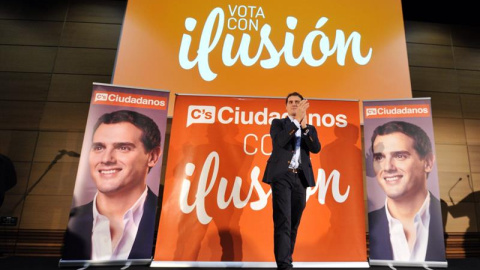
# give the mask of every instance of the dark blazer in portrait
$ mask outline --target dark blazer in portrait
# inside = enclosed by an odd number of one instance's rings
[[[91,240],[93,224],[93,201],[89,203],[72,209],[70,213],[70,217],[65,237],[62,260],[91,260],[92,242]],[[130,253],[128,259],[150,259],[152,256],[152,252],[155,221],[157,200],[157,196],[148,188],[147,196],[144,205],[144,211],[140,222],[135,240]]]
[[[270,133],[273,144],[273,148],[272,153],[267,163],[263,178],[263,182],[270,184],[274,178],[280,175],[284,175],[287,171],[295,149],[295,143],[296,141],[295,134],[298,129],[296,125],[288,117],[281,119],[274,119],[272,122]],[[301,130],[301,145],[300,149],[301,165],[299,169],[303,170],[303,172],[309,187],[315,186],[315,181],[310,158],[310,152],[317,153],[321,150],[321,145],[318,139],[317,132],[314,126],[307,124],[307,128]]]
[[[369,246],[370,250],[370,259],[381,260],[393,260],[393,252],[390,240],[390,236],[388,222],[386,214],[385,206],[369,213],[369,238],[370,242]],[[430,195],[430,204],[429,208],[430,216],[430,221],[428,233],[428,241],[425,261],[446,261],[445,252],[444,239],[443,235],[444,233],[441,214],[440,203],[438,199],[431,194]]]

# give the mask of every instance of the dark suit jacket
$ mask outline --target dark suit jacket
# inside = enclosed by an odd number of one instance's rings
[[[271,126],[270,133],[273,145],[273,150],[266,167],[263,178],[263,182],[270,184],[275,177],[285,174],[287,171],[295,149],[295,134],[298,129],[296,125],[287,117],[283,119],[274,119]],[[315,127],[308,124],[306,129],[301,131],[301,146],[300,150],[301,162],[301,169],[303,170],[308,186],[312,187],[315,186],[315,182],[310,157],[310,152],[317,153],[320,151],[321,147]],[[308,129],[308,134],[304,134]]]
[[[65,236],[64,246],[62,260],[91,260],[92,243],[91,239],[93,224],[93,200],[92,202],[72,209],[70,213],[70,217],[69,222]],[[144,205],[144,212],[138,228],[137,234],[128,259],[151,259],[152,253],[155,221],[157,200],[157,196],[148,188],[147,196]]]
[[[393,260],[393,252],[390,237],[387,217],[386,214],[385,206],[380,209],[373,211],[369,213],[369,220],[370,258],[378,260]],[[444,234],[439,200],[430,193],[430,204],[429,208],[430,214],[430,219],[427,249],[425,261],[445,261],[445,247],[443,234]]]

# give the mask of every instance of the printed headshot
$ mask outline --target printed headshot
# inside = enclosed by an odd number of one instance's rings
[[[157,196],[147,184],[147,177],[152,168],[157,164],[161,155],[161,133],[155,121],[143,114],[128,109],[105,113],[94,124],[88,151],[81,154],[88,154],[88,172],[96,188],[96,193],[90,202],[71,209],[62,258],[66,260],[119,260],[151,258],[157,201]]]
[[[367,163],[375,177],[376,183],[369,182],[368,185],[378,185],[385,195],[383,207],[370,212],[368,216],[369,221],[370,259],[381,260],[412,261],[445,261],[445,253],[441,212],[439,199],[429,189],[427,184],[435,163],[435,155],[433,149],[432,141],[422,128],[412,123],[401,121],[390,121],[375,128],[372,134],[365,136],[371,136],[371,164]],[[438,179],[429,179],[434,181],[438,185]]]

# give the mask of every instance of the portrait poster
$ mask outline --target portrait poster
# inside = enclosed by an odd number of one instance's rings
[[[277,96],[279,92],[287,92],[293,89],[302,89],[302,95],[334,99],[387,99],[412,97],[401,0],[344,0],[340,1],[322,0],[265,0],[261,1],[225,0],[200,1],[196,0],[129,0],[127,6],[117,53],[113,83],[141,87],[170,89],[173,93],[263,96]],[[169,116],[173,113],[174,98],[172,94]]]
[[[440,204],[437,163],[435,159],[435,145],[430,98],[417,98],[413,99],[363,101],[364,123],[364,149],[366,172],[369,227],[369,260],[372,265],[422,266],[446,267],[444,236],[441,208]]]
[[[261,97],[177,95],[170,139],[163,199],[154,258],[151,267],[276,267],[273,249],[273,223],[270,185],[261,182],[265,167],[272,150],[272,141],[270,137],[270,127],[273,119],[286,117],[286,98]],[[358,101],[309,99],[308,122],[315,126],[322,146],[320,153],[310,155],[316,186],[307,189],[307,203],[300,225],[293,258],[295,267],[367,267],[365,229],[360,123]]]
[[[151,260],[153,253],[155,222],[162,164],[162,156],[166,132],[169,92],[150,89],[143,89],[107,84],[94,83],[90,106],[75,185],[70,215],[60,265],[105,265],[148,264]],[[110,230],[117,220],[111,217],[121,217],[120,223],[123,230],[114,232]]]

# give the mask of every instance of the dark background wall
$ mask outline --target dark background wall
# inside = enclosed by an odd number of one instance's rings
[[[110,83],[127,0],[55,0],[35,1],[1,0],[0,5],[0,152],[13,160],[18,176],[18,184],[7,193],[4,204],[0,207],[0,216],[18,216],[17,226],[0,226],[0,253],[58,255],[68,219],[78,161],[76,157],[64,156],[48,170],[59,150],[80,152],[93,82]],[[436,149],[440,180],[441,197],[446,203],[446,231],[450,237],[449,256],[465,256],[463,242],[478,239],[480,229],[480,112],[480,28],[476,19],[467,14],[474,9],[461,1],[447,4],[437,3],[427,8],[418,8],[418,1],[403,0],[405,27],[413,93],[414,97],[432,97]],[[40,178],[39,183],[26,195]]]

